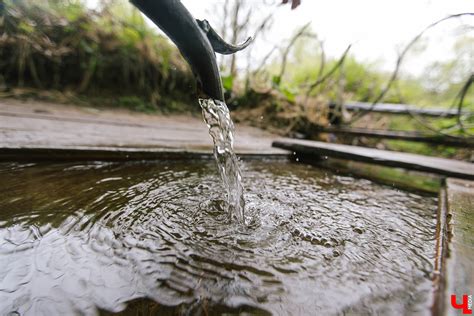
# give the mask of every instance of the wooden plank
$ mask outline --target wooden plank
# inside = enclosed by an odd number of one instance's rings
[[[462,295],[471,295],[471,303],[474,287],[474,182],[470,181],[448,178],[446,182],[447,198],[447,210],[449,218],[448,227],[449,234],[448,255],[445,261],[444,294],[443,315],[461,315],[463,311],[452,308],[451,301],[451,295],[456,295],[457,303],[462,303]]]
[[[0,148],[0,162],[15,162],[60,161],[119,161],[164,160],[199,159],[213,159],[213,155],[212,150],[191,150],[167,148],[153,148],[155,149],[139,148],[95,147],[86,146],[86,147],[61,148],[41,147],[10,148],[6,147]],[[251,159],[286,159],[288,156],[287,152],[284,152],[271,154],[267,153],[246,152],[239,154],[239,158],[246,160]]]
[[[185,153],[194,152],[204,152],[212,153],[213,145],[206,125],[199,116],[195,117],[182,115],[150,115],[122,110],[112,109],[100,109],[45,103],[37,101],[0,100],[0,148],[5,148],[0,154],[5,159],[11,159],[15,154],[20,160],[25,154],[42,160],[42,149],[47,149],[54,152],[54,157],[69,157],[72,152],[81,157],[116,157],[121,149],[127,156],[127,151],[131,148],[135,157],[139,157],[138,151],[142,150],[145,157],[150,156],[145,150],[166,150],[171,152],[180,151]],[[240,125],[236,125],[235,149],[238,154],[263,155],[286,155],[285,151],[271,147],[271,143],[277,136],[257,128]],[[89,151],[81,156],[79,150]],[[99,153],[103,149],[107,149],[106,153]]]
[[[378,103],[373,106],[372,107],[372,103],[360,102],[348,102],[343,105],[347,111],[367,111],[379,113],[396,114],[401,114],[405,115],[411,113],[419,115],[435,117],[453,117],[457,116],[457,109],[431,108],[421,108],[415,105],[402,104],[384,103]],[[328,106],[332,109],[338,105],[332,101]],[[473,115],[474,113],[465,111],[463,111],[461,115]]]
[[[332,170],[336,173],[340,173],[371,180],[404,190],[428,193],[434,195],[438,194],[442,186],[442,176],[429,173],[378,165],[356,161],[352,161],[334,158],[328,159],[316,160],[310,158],[307,160],[296,157],[303,163],[307,163],[319,167]]]
[[[402,168],[427,172],[465,179],[474,179],[474,164],[466,162],[414,154],[367,148],[362,147],[313,141],[288,139],[281,139],[273,142],[273,146],[279,148],[289,150],[301,155],[307,155],[313,157],[317,157],[326,156],[344,159],[366,162],[375,164]]]
[[[441,145],[469,148],[474,148],[474,137],[464,138],[436,135],[430,135],[413,131],[376,130],[372,129],[357,128],[338,126],[333,126],[329,127],[320,127],[315,130],[322,133],[344,134],[349,135],[368,137],[374,138],[391,139],[419,142]]]
[[[447,191],[444,182],[443,185],[440,189],[438,196],[438,207],[435,238],[436,238],[435,253],[433,275],[433,294],[432,315],[443,315],[446,307],[445,305],[446,265],[446,260],[448,249],[448,224],[447,195]]]

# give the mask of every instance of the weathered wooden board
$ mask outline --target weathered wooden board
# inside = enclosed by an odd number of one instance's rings
[[[454,309],[451,305],[451,295],[456,295],[457,303],[462,303],[462,295],[473,295],[474,285],[474,182],[470,181],[448,178],[446,182],[447,198],[448,228],[449,234],[448,255],[445,261],[444,309],[444,315],[461,315],[462,311]]]
[[[368,111],[377,113],[400,114],[406,115],[411,113],[419,115],[435,117],[455,117],[458,113],[457,109],[429,108],[422,108],[418,106],[412,105],[402,104],[382,103],[378,103],[373,106],[372,107],[372,103],[360,102],[348,102],[343,105],[344,108],[349,111]],[[337,107],[336,103],[330,103],[328,107],[333,108]],[[464,115],[471,115],[474,113],[467,112],[465,111],[461,113]]]
[[[94,147],[87,146],[83,147],[64,148],[44,147],[32,147],[16,148],[0,147],[0,162],[17,162],[60,161],[124,161],[157,160],[205,159],[214,159],[212,151],[206,150],[187,150],[183,148],[154,148],[106,147]],[[242,160],[257,159],[287,159],[289,155],[285,152],[281,153],[272,153],[266,152],[262,153],[248,152],[243,152],[238,155]]]
[[[0,100],[0,160],[45,159],[49,157],[59,160],[83,159],[91,160],[108,159],[118,160],[125,159],[157,159],[167,156],[182,156],[178,152],[189,156],[205,154],[212,154],[213,145],[206,126],[200,117],[177,115],[169,116],[138,113],[107,109],[96,109],[45,103],[34,101],[22,102],[15,100]],[[251,156],[260,155],[287,155],[285,151],[272,147],[271,143],[277,136],[256,128],[238,125],[236,129],[235,147],[238,154]]]
[[[457,137],[431,135],[412,131],[379,130],[338,126],[331,126],[329,127],[322,127],[316,130],[323,133],[343,134],[348,135],[368,137],[372,138],[393,139],[408,141],[419,142],[441,145],[469,148],[474,148],[474,137],[459,138]]]
[[[474,164],[466,162],[407,153],[398,152],[338,144],[334,144],[314,141],[287,139],[281,139],[273,142],[274,147],[280,148],[292,151],[299,154],[317,157],[325,156],[371,163],[388,166],[404,168],[466,179],[474,179]]]
[[[449,238],[448,227],[448,206],[446,185],[444,182],[439,191],[438,198],[438,210],[437,214],[435,238],[436,242],[435,247],[435,253],[433,271],[432,275],[433,279],[433,294],[432,315],[442,315],[446,314],[445,310],[446,308],[445,303],[446,271],[446,259],[448,255],[448,242]]]

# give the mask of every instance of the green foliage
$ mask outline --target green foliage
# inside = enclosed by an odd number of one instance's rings
[[[280,91],[287,99],[289,102],[294,103],[296,101],[296,97],[297,93],[296,91],[289,88],[281,88]]]
[[[228,91],[232,91],[234,82],[234,76],[230,75],[226,76],[222,76],[222,82],[224,89]]]
[[[329,99],[335,99],[341,87],[337,84],[342,72],[343,85],[342,88],[345,93],[351,95],[354,100],[363,101],[368,101],[372,99],[381,92],[384,82],[386,81],[387,75],[376,70],[375,65],[362,63],[351,57],[347,57],[341,69],[339,69],[322,84],[316,89],[312,91],[312,95],[319,95],[322,93]],[[327,61],[321,74],[320,69],[321,65],[318,57],[313,55],[311,59],[306,58],[301,61],[293,63],[288,65],[288,76],[285,80],[288,86],[294,89],[300,89],[324,76],[337,65],[339,59],[332,59]]]
[[[433,156],[451,157],[455,155],[458,151],[454,148],[441,146],[434,146],[429,144],[409,142],[400,140],[389,140],[385,142],[390,150],[408,152],[415,153],[424,155]]]
[[[136,96],[123,96],[118,98],[118,103],[117,101],[118,106],[125,108],[130,109],[141,112],[145,112],[147,113],[156,111],[156,107],[155,107],[151,104]]]
[[[318,133],[311,133],[312,123],[326,125],[328,121],[309,118],[311,114],[324,112],[324,105],[331,100],[347,100],[372,102],[383,92],[391,79],[392,73],[380,71],[377,64],[362,62],[347,54],[341,63],[341,56],[334,58],[323,57],[319,47],[300,38],[294,46],[293,53],[288,57],[283,77],[278,59],[258,72],[267,76],[259,76],[267,83],[257,82],[257,85],[266,87],[265,95],[273,95],[275,100],[282,97],[286,99],[283,103],[291,103],[291,107],[272,107],[281,113],[268,123],[281,130],[282,121],[287,133],[301,132],[308,136],[320,137]],[[455,99],[471,74],[473,69],[472,48],[474,38],[464,36],[455,45],[456,58],[446,62],[438,62],[430,66],[422,77],[409,76],[400,69],[397,78],[391,83],[390,88],[384,95],[381,102],[410,104],[422,107],[435,107],[458,108],[459,97]],[[363,128],[417,131],[432,135],[440,131],[440,138],[445,134],[455,136],[474,136],[474,116],[463,116],[461,126],[457,118],[437,118],[415,117],[408,115],[369,115],[352,126]],[[368,142],[374,146],[379,143],[391,149],[433,155],[465,159],[471,157],[468,150],[401,141],[372,140]],[[474,84],[464,98],[462,110],[474,112]],[[425,50],[425,44],[414,47],[418,50]],[[243,97],[241,104],[245,105],[246,99],[253,99]],[[267,111],[273,108],[267,105],[264,110]],[[301,100],[301,104],[297,104],[295,100]],[[268,104],[279,103],[267,101]],[[313,83],[315,87],[309,90]],[[252,93],[252,87],[247,92]],[[257,103],[251,100],[251,104]]]
[[[454,46],[453,50],[456,57],[446,62],[437,62],[427,67],[425,72],[419,77],[408,76],[401,71],[382,101],[389,103],[404,103],[434,107],[450,107],[462,86],[474,69],[474,63],[472,57],[472,48],[474,44],[474,38],[469,36],[459,37]],[[349,55],[345,59],[343,65],[330,75],[326,80],[311,91],[310,95],[322,97],[329,100],[336,100],[342,91],[344,98],[357,101],[370,102],[378,97],[389,81],[392,73],[380,71],[377,64],[362,62]],[[266,70],[270,75],[269,85],[276,90],[288,89],[297,95],[305,94],[309,85],[326,76],[338,64],[340,56],[331,58],[326,57],[322,68],[323,55],[316,41],[305,38],[299,38],[296,42],[286,65],[285,75],[282,79],[277,75],[280,70],[279,60],[267,66]],[[466,95],[463,108],[474,112],[474,94],[471,87],[471,92]],[[414,49],[424,50],[426,45],[420,41],[421,45],[415,45]]]
[[[281,83],[281,76],[276,75],[272,77],[272,88],[280,92],[289,102],[293,103],[296,101],[296,97],[298,93],[297,89],[286,86],[282,86]]]
[[[117,98],[124,97],[117,105],[124,103],[129,107],[144,111],[150,111],[158,107],[167,107],[166,100],[176,99],[182,103],[192,104],[192,95],[189,88],[194,85],[194,79],[175,47],[146,24],[141,14],[126,1],[108,1],[98,12],[87,9],[84,1],[34,0],[25,0],[19,1],[7,0],[4,4],[4,15],[0,22],[0,33],[3,39],[0,43],[0,72],[7,88],[28,87],[69,91],[90,96],[97,95],[112,95]],[[129,106],[127,98],[131,95],[139,96],[140,102],[134,100],[134,106]]]
[[[273,87],[279,87],[281,82],[281,76],[280,76],[274,75],[276,76],[272,76],[272,83]]]

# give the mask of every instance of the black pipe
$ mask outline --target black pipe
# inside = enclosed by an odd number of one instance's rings
[[[193,72],[197,80],[198,90],[199,97],[211,98],[224,101],[222,84],[213,47],[206,34],[200,27],[190,13],[179,0],[131,0],[132,3],[166,33],[169,37],[177,46],[181,53],[190,65]]]

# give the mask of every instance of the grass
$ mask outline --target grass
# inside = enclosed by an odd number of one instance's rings
[[[194,79],[186,64],[175,47],[146,23],[142,16],[132,5],[125,1],[111,1],[103,4],[102,10],[94,11],[87,9],[84,1],[71,1],[67,2],[48,0],[35,1],[29,0],[16,1],[6,0],[0,21],[0,33],[2,37],[0,44],[0,92],[10,93],[14,90],[29,90],[29,94],[46,95],[48,91],[58,91],[66,95],[76,95],[80,100],[101,98],[112,106],[124,107],[143,112],[168,111],[181,110],[186,104],[192,109],[193,92]]]

